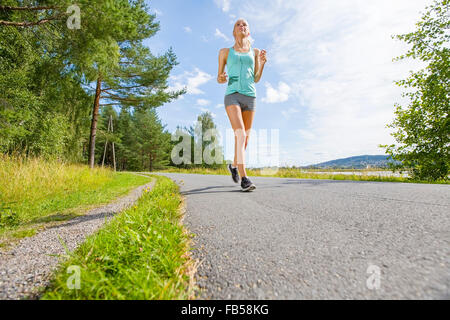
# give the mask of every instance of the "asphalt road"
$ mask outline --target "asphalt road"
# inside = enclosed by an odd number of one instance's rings
[[[180,190],[186,198],[186,215],[184,221],[187,228],[194,233],[194,256],[202,262],[197,273],[197,283],[203,290],[201,299],[450,299],[450,185],[439,185],[377,182],[369,182],[250,177],[258,189],[249,193],[240,191],[240,185],[234,183],[230,176],[159,173],[171,178],[180,185]]]

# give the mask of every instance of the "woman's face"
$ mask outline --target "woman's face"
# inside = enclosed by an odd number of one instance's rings
[[[249,36],[250,33],[249,28],[247,21],[243,20],[238,20],[235,24],[233,32],[233,34],[235,37],[240,34],[244,36],[244,37]]]

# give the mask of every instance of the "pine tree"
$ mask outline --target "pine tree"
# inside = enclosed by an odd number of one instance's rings
[[[117,166],[118,170],[137,170],[137,168],[133,152],[136,148],[136,141],[135,130],[133,121],[132,116],[127,108],[122,108],[119,114],[116,129],[116,135],[120,138],[116,146]]]
[[[164,127],[161,123],[154,109],[149,109],[147,110],[137,110],[135,113],[135,125],[138,143],[140,147],[140,153],[142,166],[140,170],[148,170],[153,171],[155,168],[158,169],[164,168],[169,162],[169,155],[167,146],[169,143],[167,133],[164,132]]]

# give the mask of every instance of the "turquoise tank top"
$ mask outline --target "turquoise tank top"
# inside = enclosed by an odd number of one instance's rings
[[[255,62],[254,51],[250,46],[250,51],[246,53],[237,52],[231,47],[228,54],[227,63],[227,70],[229,79],[227,89],[225,95],[231,94],[237,92],[249,96],[256,97],[256,91],[254,79],[254,70]]]

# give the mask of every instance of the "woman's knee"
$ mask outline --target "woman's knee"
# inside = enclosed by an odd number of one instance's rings
[[[239,128],[234,131],[235,132],[235,136],[238,141],[245,141],[247,136],[247,135],[244,129]]]

